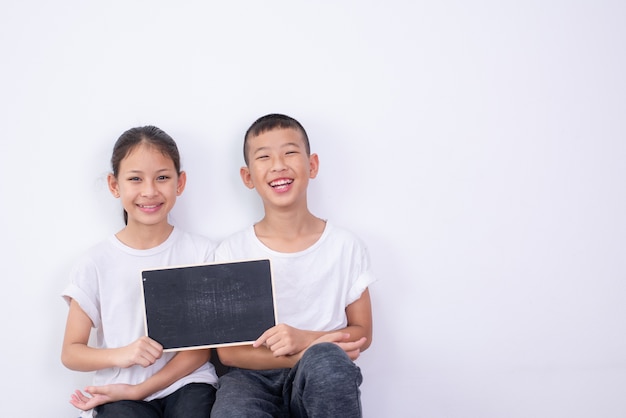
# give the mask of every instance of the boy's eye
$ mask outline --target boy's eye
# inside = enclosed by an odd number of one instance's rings
[[[266,159],[270,157],[267,155],[260,155],[256,158],[257,160]]]

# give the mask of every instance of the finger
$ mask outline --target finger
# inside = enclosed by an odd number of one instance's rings
[[[289,348],[288,346],[279,346],[281,347],[276,346],[272,346],[272,352],[274,356],[274,357],[278,357],[293,354]]]
[[[151,351],[154,353],[156,353],[157,357],[161,357],[160,356],[163,351],[163,347],[161,344],[154,340],[149,338],[149,342],[152,349]]]
[[[82,392],[78,390],[76,390],[71,396],[69,402],[75,407],[79,409],[83,410],[90,409],[85,405],[87,405],[90,398],[84,396]]]
[[[143,353],[139,359],[138,362],[143,368],[148,367],[154,364],[156,360],[156,358],[149,353]]]
[[[153,339],[149,337],[146,337],[146,339],[149,343],[155,347],[160,348],[162,348],[162,345],[160,343]]]
[[[85,396],[80,390],[76,390],[73,396],[74,397],[83,402],[87,402],[89,399],[89,397]],[[89,393],[86,389],[85,391],[88,393]]]
[[[79,397],[75,394],[73,394],[70,396],[70,400],[69,402],[74,405],[78,404],[83,403]]]
[[[76,399],[73,398],[68,402],[78,409],[84,410],[84,403],[81,402],[76,400]]]
[[[280,344],[283,339],[279,336],[280,335],[275,334],[273,335],[272,335],[265,340],[265,345],[268,347],[272,347],[278,344]]]
[[[352,345],[356,348],[357,347],[362,347],[366,341],[366,339],[365,337],[361,337],[360,339],[355,341],[349,342],[346,343]]]
[[[136,347],[140,353],[150,353],[150,355],[156,357],[154,358],[158,358],[161,356],[163,349],[162,345],[156,341],[146,336],[138,338]]]
[[[267,339],[271,337],[273,335],[273,331],[275,327],[272,327],[264,332],[261,336],[257,338],[253,344],[253,348],[257,348],[265,344],[266,344]]]
[[[274,355],[275,356],[280,355],[276,353],[279,351],[285,347],[285,343],[280,340],[275,341],[277,342],[272,343],[271,344],[269,340],[266,344],[267,346]]]
[[[145,350],[149,355],[155,359],[160,358],[162,354],[163,350],[163,347],[159,344],[154,341],[155,340],[149,340],[151,341],[149,345],[147,346]]]
[[[94,395],[106,393],[105,388],[106,390],[106,386],[90,386],[86,388],[85,387],[85,392],[89,393],[93,398]]]
[[[354,350],[350,351],[346,351],[346,353],[350,359],[354,361],[355,360],[360,356],[360,350]]]
[[[362,338],[356,341],[350,342],[341,342],[337,343],[343,350],[347,352],[349,351],[358,350],[360,351],[360,349],[364,344],[366,340],[364,336]]]

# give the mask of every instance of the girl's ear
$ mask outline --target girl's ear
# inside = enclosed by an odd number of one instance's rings
[[[119,198],[120,196],[119,188],[119,184],[115,176],[111,173],[109,173],[107,177],[107,181],[108,187],[111,193],[115,198]]]
[[[240,168],[240,175],[245,186],[249,188],[249,189],[253,189],[254,185],[252,181],[250,172],[249,167],[245,166]]]
[[[313,179],[317,176],[319,169],[319,158],[317,154],[314,153],[310,155],[309,159],[310,173],[309,178]]]
[[[181,195],[185,188],[186,182],[186,172],[182,170],[178,177],[177,190],[177,196]]]

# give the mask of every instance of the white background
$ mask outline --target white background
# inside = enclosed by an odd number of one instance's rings
[[[89,375],[65,370],[59,359],[67,308],[59,295],[67,283],[72,262],[86,249],[122,227],[121,208],[104,186],[112,145],[121,132],[135,125],[156,124],[177,139],[190,181],[171,218],[175,224],[218,240],[260,218],[262,214],[255,192],[247,190],[239,180],[242,135],[253,119],[270,112],[287,113],[302,121],[321,160],[321,175],[312,182],[309,197],[313,212],[353,231],[367,242],[378,281],[372,288],[375,329],[373,345],[359,360],[365,379],[362,388],[365,417],[483,418],[626,417],[626,193],[626,3],[618,1],[237,1],[3,1],[0,5],[0,223],[3,298],[0,307],[3,417],[76,417],[69,393],[89,382]]]

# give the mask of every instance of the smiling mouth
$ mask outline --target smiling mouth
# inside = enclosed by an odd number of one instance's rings
[[[147,205],[143,205],[139,204],[138,207],[142,209],[154,209],[162,205],[162,204]]]
[[[291,179],[281,179],[279,180],[273,181],[269,183],[270,186],[274,188],[287,186],[293,183],[293,180]]]

